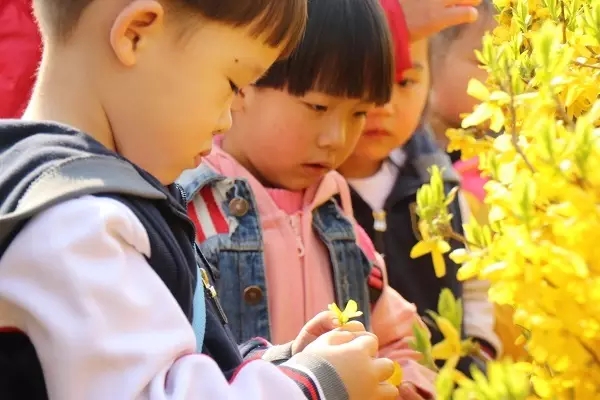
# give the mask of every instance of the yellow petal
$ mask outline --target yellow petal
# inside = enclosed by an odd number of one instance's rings
[[[435,244],[437,251],[443,254],[444,254],[450,251],[451,249],[450,245],[444,240],[437,240]]]
[[[344,321],[345,317],[344,317],[343,313],[335,303],[333,303],[328,305],[328,310],[332,312],[338,320],[340,324],[340,326],[344,325],[347,321],[348,320]]]
[[[446,340],[455,347],[459,349],[461,348],[460,339],[460,335],[456,327],[446,318],[442,317],[437,317],[435,321],[440,331]]]
[[[397,387],[402,383],[403,375],[403,371],[399,364],[396,362],[394,362],[394,370],[392,374],[388,379],[387,382]]]
[[[413,258],[417,258],[422,256],[431,252],[435,245],[435,242],[431,241],[419,241],[411,250],[410,257]]]
[[[455,382],[456,383],[460,385],[462,383],[466,383],[470,381],[467,377],[466,375],[465,375],[461,372],[457,370],[454,370],[453,373],[453,378]]]
[[[444,340],[434,345],[431,350],[431,355],[433,359],[438,360],[444,360],[448,359],[456,354],[455,348],[446,338]]]
[[[342,314],[342,312],[337,305],[338,304],[333,303],[328,305],[328,310],[332,312],[338,316]]]
[[[349,300],[343,312],[345,315],[352,314],[356,313],[358,310],[358,306],[355,300]]]
[[[467,93],[471,96],[483,102],[489,100],[490,97],[490,93],[487,87],[480,81],[476,79],[472,78],[468,83]]]
[[[434,250],[430,253],[432,253],[432,257],[433,265],[436,277],[440,278],[445,276],[446,272],[445,260],[444,259],[443,254],[436,250]]]
[[[465,129],[470,127],[479,125],[488,120],[492,117],[494,110],[492,106],[487,103],[482,103],[477,105],[474,111],[462,120],[461,127]]]
[[[454,250],[449,256],[452,261],[457,264],[463,264],[468,260],[470,259],[470,255],[465,248],[461,248]]]

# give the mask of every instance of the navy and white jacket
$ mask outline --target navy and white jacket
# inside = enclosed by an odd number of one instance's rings
[[[219,315],[215,298],[204,296],[193,244],[194,232],[176,191],[165,189],[152,177],[103,147],[85,134],[58,124],[3,121],[0,125],[0,391],[2,399],[58,399],[62,400],[99,399],[271,399],[347,399],[346,389],[332,367],[319,357],[300,354],[289,359],[289,348],[271,347],[259,339],[242,346],[246,361]],[[125,193],[103,193],[64,199],[10,228],[10,218],[31,188],[66,164],[82,161],[89,167],[87,174],[107,175],[107,170],[94,170],[96,161],[128,165],[130,174],[152,186],[156,195],[145,198]],[[280,361],[278,366],[260,359],[261,357]]]

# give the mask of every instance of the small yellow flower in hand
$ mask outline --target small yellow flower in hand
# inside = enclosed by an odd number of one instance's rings
[[[394,362],[394,371],[392,375],[392,376],[386,381],[396,387],[400,386],[402,382],[403,376],[403,371],[399,364],[396,362]]]
[[[342,312],[340,309],[335,303],[329,304],[328,307],[329,311],[333,312],[338,320],[341,326],[345,325],[351,318],[359,317],[364,313],[358,311],[358,307],[357,303],[353,300],[349,300],[344,310]]]

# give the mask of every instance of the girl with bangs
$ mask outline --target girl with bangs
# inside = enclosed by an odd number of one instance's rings
[[[372,109],[389,101],[394,77],[394,65],[391,39],[384,15],[377,0],[309,0],[305,37],[288,59],[276,62],[255,84],[238,89],[232,108],[233,126],[226,134],[216,136],[212,153],[195,169],[186,171],[179,179],[189,202],[188,213],[195,225],[197,243],[212,265],[218,291],[223,292],[222,308],[237,342],[261,336],[276,344],[289,342],[309,319],[335,302],[341,307],[354,299],[363,313],[359,320],[379,337],[379,355],[399,362],[404,370],[404,381],[400,386],[401,399],[422,399],[432,397],[434,373],[417,363],[421,355],[409,348],[414,323],[422,324],[413,306],[388,286],[384,266],[368,237],[353,219],[349,190],[345,180],[335,170],[351,153],[364,128],[366,115]]]

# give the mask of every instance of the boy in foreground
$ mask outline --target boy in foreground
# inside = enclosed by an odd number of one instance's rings
[[[246,355],[278,362],[277,366],[258,360],[242,364],[242,357],[229,333],[211,284],[210,268],[193,246],[194,234],[177,187],[172,183],[182,170],[193,167],[210,149],[213,132],[229,129],[231,101],[238,88],[253,82],[300,39],[305,22],[305,0],[258,1],[254,0],[38,0],[33,3],[44,41],[44,54],[36,87],[23,121],[0,122],[0,377],[2,399],[186,399],[190,398],[265,399],[393,399],[398,390],[386,382],[394,370],[391,360],[375,358],[378,340],[357,324],[322,334],[326,314],[310,321],[291,346],[265,348],[260,341],[242,347]]]

